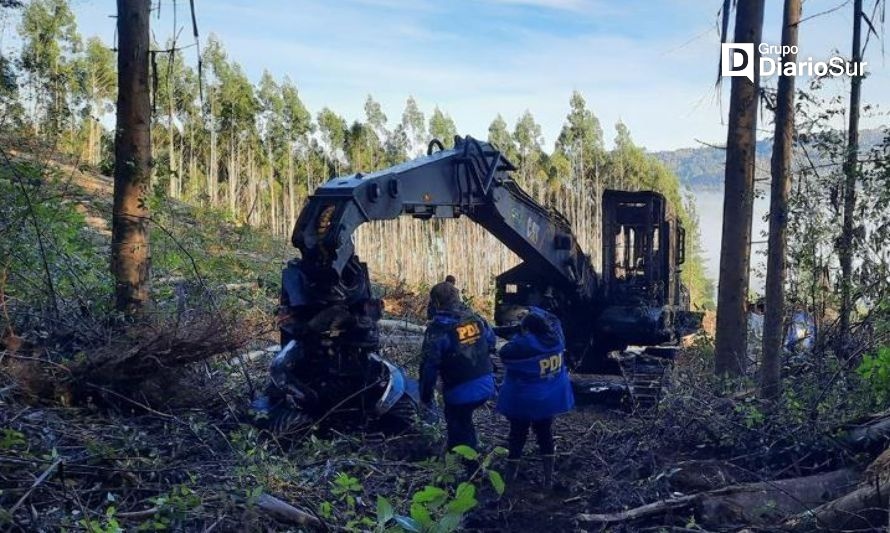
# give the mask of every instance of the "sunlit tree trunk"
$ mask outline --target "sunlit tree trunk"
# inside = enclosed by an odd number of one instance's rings
[[[229,210],[233,217],[236,215],[236,208],[237,176],[237,171],[236,167],[237,163],[236,146],[234,139],[234,134],[230,134],[229,149],[228,178],[228,198]]]
[[[840,330],[836,349],[839,355],[845,358],[849,356],[850,344],[850,322],[852,310],[852,266],[853,244],[853,221],[856,199],[856,187],[858,168],[860,101],[862,76],[854,74],[851,78],[850,103],[847,152],[844,167],[844,204],[842,228],[839,253],[841,270],[841,293]],[[861,40],[862,0],[854,0],[853,36],[852,41],[852,63],[858,67],[862,59]]]
[[[293,150],[289,147],[288,154],[288,199],[289,203],[288,220],[288,226],[285,230],[289,231],[295,226],[295,214],[296,208],[294,184],[293,154]]]
[[[115,280],[115,300],[117,310],[136,315],[149,299],[150,259],[147,198],[150,185],[150,161],[151,155],[149,81],[149,0],[118,0],[118,86],[115,149],[114,195],[112,217],[111,267]]]
[[[176,198],[178,189],[175,160],[175,140],[173,118],[173,113],[174,109],[173,104],[172,81],[168,79],[168,107],[167,111],[168,131],[168,171],[169,175],[168,194],[170,198]]]
[[[761,375],[761,397],[774,401],[781,393],[781,362],[785,298],[787,219],[788,201],[792,178],[791,169],[794,128],[794,104],[795,76],[782,75],[778,80],[775,120],[775,131],[771,164],[771,185],[767,269],[765,292],[766,313],[764,320]],[[783,49],[796,50],[798,43],[798,29],[801,13],[801,0],[785,0],[784,7],[782,38]],[[797,53],[790,52],[782,56],[782,63],[796,63]]]
[[[741,375],[746,357],[746,339],[747,335],[746,304],[749,270],[749,258],[753,202],[756,129],[759,88],[759,57],[758,46],[761,40],[765,0],[747,0],[737,4],[734,42],[754,43],[754,57],[748,59],[754,63],[754,83],[745,77],[732,77],[726,152],[723,223],[718,295],[715,368],[716,374]]]
[[[210,205],[216,208],[218,201],[217,197],[218,185],[217,173],[218,169],[217,141],[216,130],[214,121],[215,111],[215,102],[213,96],[213,92],[210,93],[210,109],[211,109],[209,121],[210,133],[210,157],[208,165],[207,177],[208,183],[208,193]]]

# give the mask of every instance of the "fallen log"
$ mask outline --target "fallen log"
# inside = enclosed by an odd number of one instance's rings
[[[381,329],[394,330],[398,330],[421,334],[425,333],[426,328],[423,326],[409,322],[405,320],[382,319],[377,322]]]
[[[660,475],[664,476],[669,482],[672,490],[684,493],[709,491],[730,485],[754,481],[753,475],[729,462],[717,460],[695,460],[681,462],[673,465],[669,471]]]
[[[254,281],[255,282],[233,283],[228,283],[223,285],[223,288],[227,291],[233,291],[247,289],[255,289],[259,288],[258,282]]]
[[[782,529],[790,531],[839,530],[878,531],[888,524],[888,495],[890,495],[890,481],[885,483],[864,485],[849,493],[809,511],[801,513],[785,522]]]
[[[262,510],[278,521],[284,523],[321,528],[323,524],[320,519],[313,515],[273,496],[264,493],[260,495],[257,501],[257,506]]]
[[[234,365],[241,364],[245,362],[250,362],[265,356],[278,353],[281,349],[281,345],[271,345],[263,349],[251,351],[234,357],[229,360],[227,364]]]
[[[381,338],[381,344],[385,346],[387,345],[400,346],[420,346],[423,342],[423,337],[415,335],[392,335],[390,336],[385,336]]]
[[[885,449],[890,445],[890,416],[885,416],[857,426],[846,428],[846,432],[841,439],[842,443],[851,450],[856,452],[879,453]]]
[[[787,520],[783,529],[794,531],[809,531],[819,529],[842,530],[872,530],[880,528],[888,524],[888,496],[890,496],[890,479],[888,469],[890,462],[890,449],[886,449],[866,469],[863,476],[865,482],[854,490],[807,512],[798,515]]]
[[[857,477],[853,471],[845,469],[812,476],[734,485],[715,490],[663,500],[621,512],[600,514],[579,514],[576,518],[579,522],[606,525],[650,520],[655,521],[674,514],[684,513],[683,518],[694,515],[698,523],[706,527],[736,525],[748,525],[761,526],[773,524],[790,515],[801,513],[839,496],[855,484]]]
[[[576,520],[580,522],[591,523],[603,525],[632,522],[644,519],[654,518],[660,516],[691,506],[700,495],[687,495],[679,497],[658,501],[624,511],[612,513],[598,514],[582,513],[576,516]]]

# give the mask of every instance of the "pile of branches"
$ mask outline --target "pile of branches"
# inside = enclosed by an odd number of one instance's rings
[[[69,366],[72,381],[89,381],[97,384],[130,383],[143,381],[164,372],[199,362],[219,354],[231,353],[241,348],[250,339],[244,328],[237,328],[232,318],[213,313],[203,313],[183,321],[164,321],[157,323],[141,323],[122,332],[109,340],[107,344],[98,347],[86,358]]]
[[[730,392],[691,360],[675,373],[675,382],[654,418],[632,422],[600,440],[604,441],[583,453],[612,455],[599,468],[603,475],[598,479],[599,496],[574,517],[580,526],[634,531],[663,525],[721,530],[743,528],[797,531],[828,530],[875,530],[887,526],[890,479],[890,411],[858,418],[865,392],[854,373],[827,353],[812,354],[823,359],[803,374],[791,374],[786,381],[786,395],[778,405],[763,404],[745,386]]]
[[[153,396],[162,404],[168,404],[175,395],[171,393],[188,373],[182,370],[219,355],[234,354],[250,341],[256,328],[248,327],[234,315],[213,311],[195,311],[178,317],[162,315],[155,318],[101,327],[102,334],[65,343],[55,342],[57,335],[19,345],[15,351],[6,349],[4,366],[15,388],[33,400],[47,400],[68,406],[92,403],[119,403],[139,393]]]

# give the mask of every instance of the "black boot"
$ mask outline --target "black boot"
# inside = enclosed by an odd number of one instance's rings
[[[518,458],[516,459],[507,459],[507,464],[506,466],[504,480],[509,484],[514,482],[518,479],[518,475],[520,467],[520,459]]]
[[[553,488],[553,479],[555,460],[555,455],[545,455],[542,457],[543,467],[543,488],[547,491],[551,491]]]

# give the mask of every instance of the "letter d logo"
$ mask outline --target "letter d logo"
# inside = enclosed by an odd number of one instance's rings
[[[727,77],[745,76],[754,84],[754,43],[723,43],[721,47],[721,75]]]

